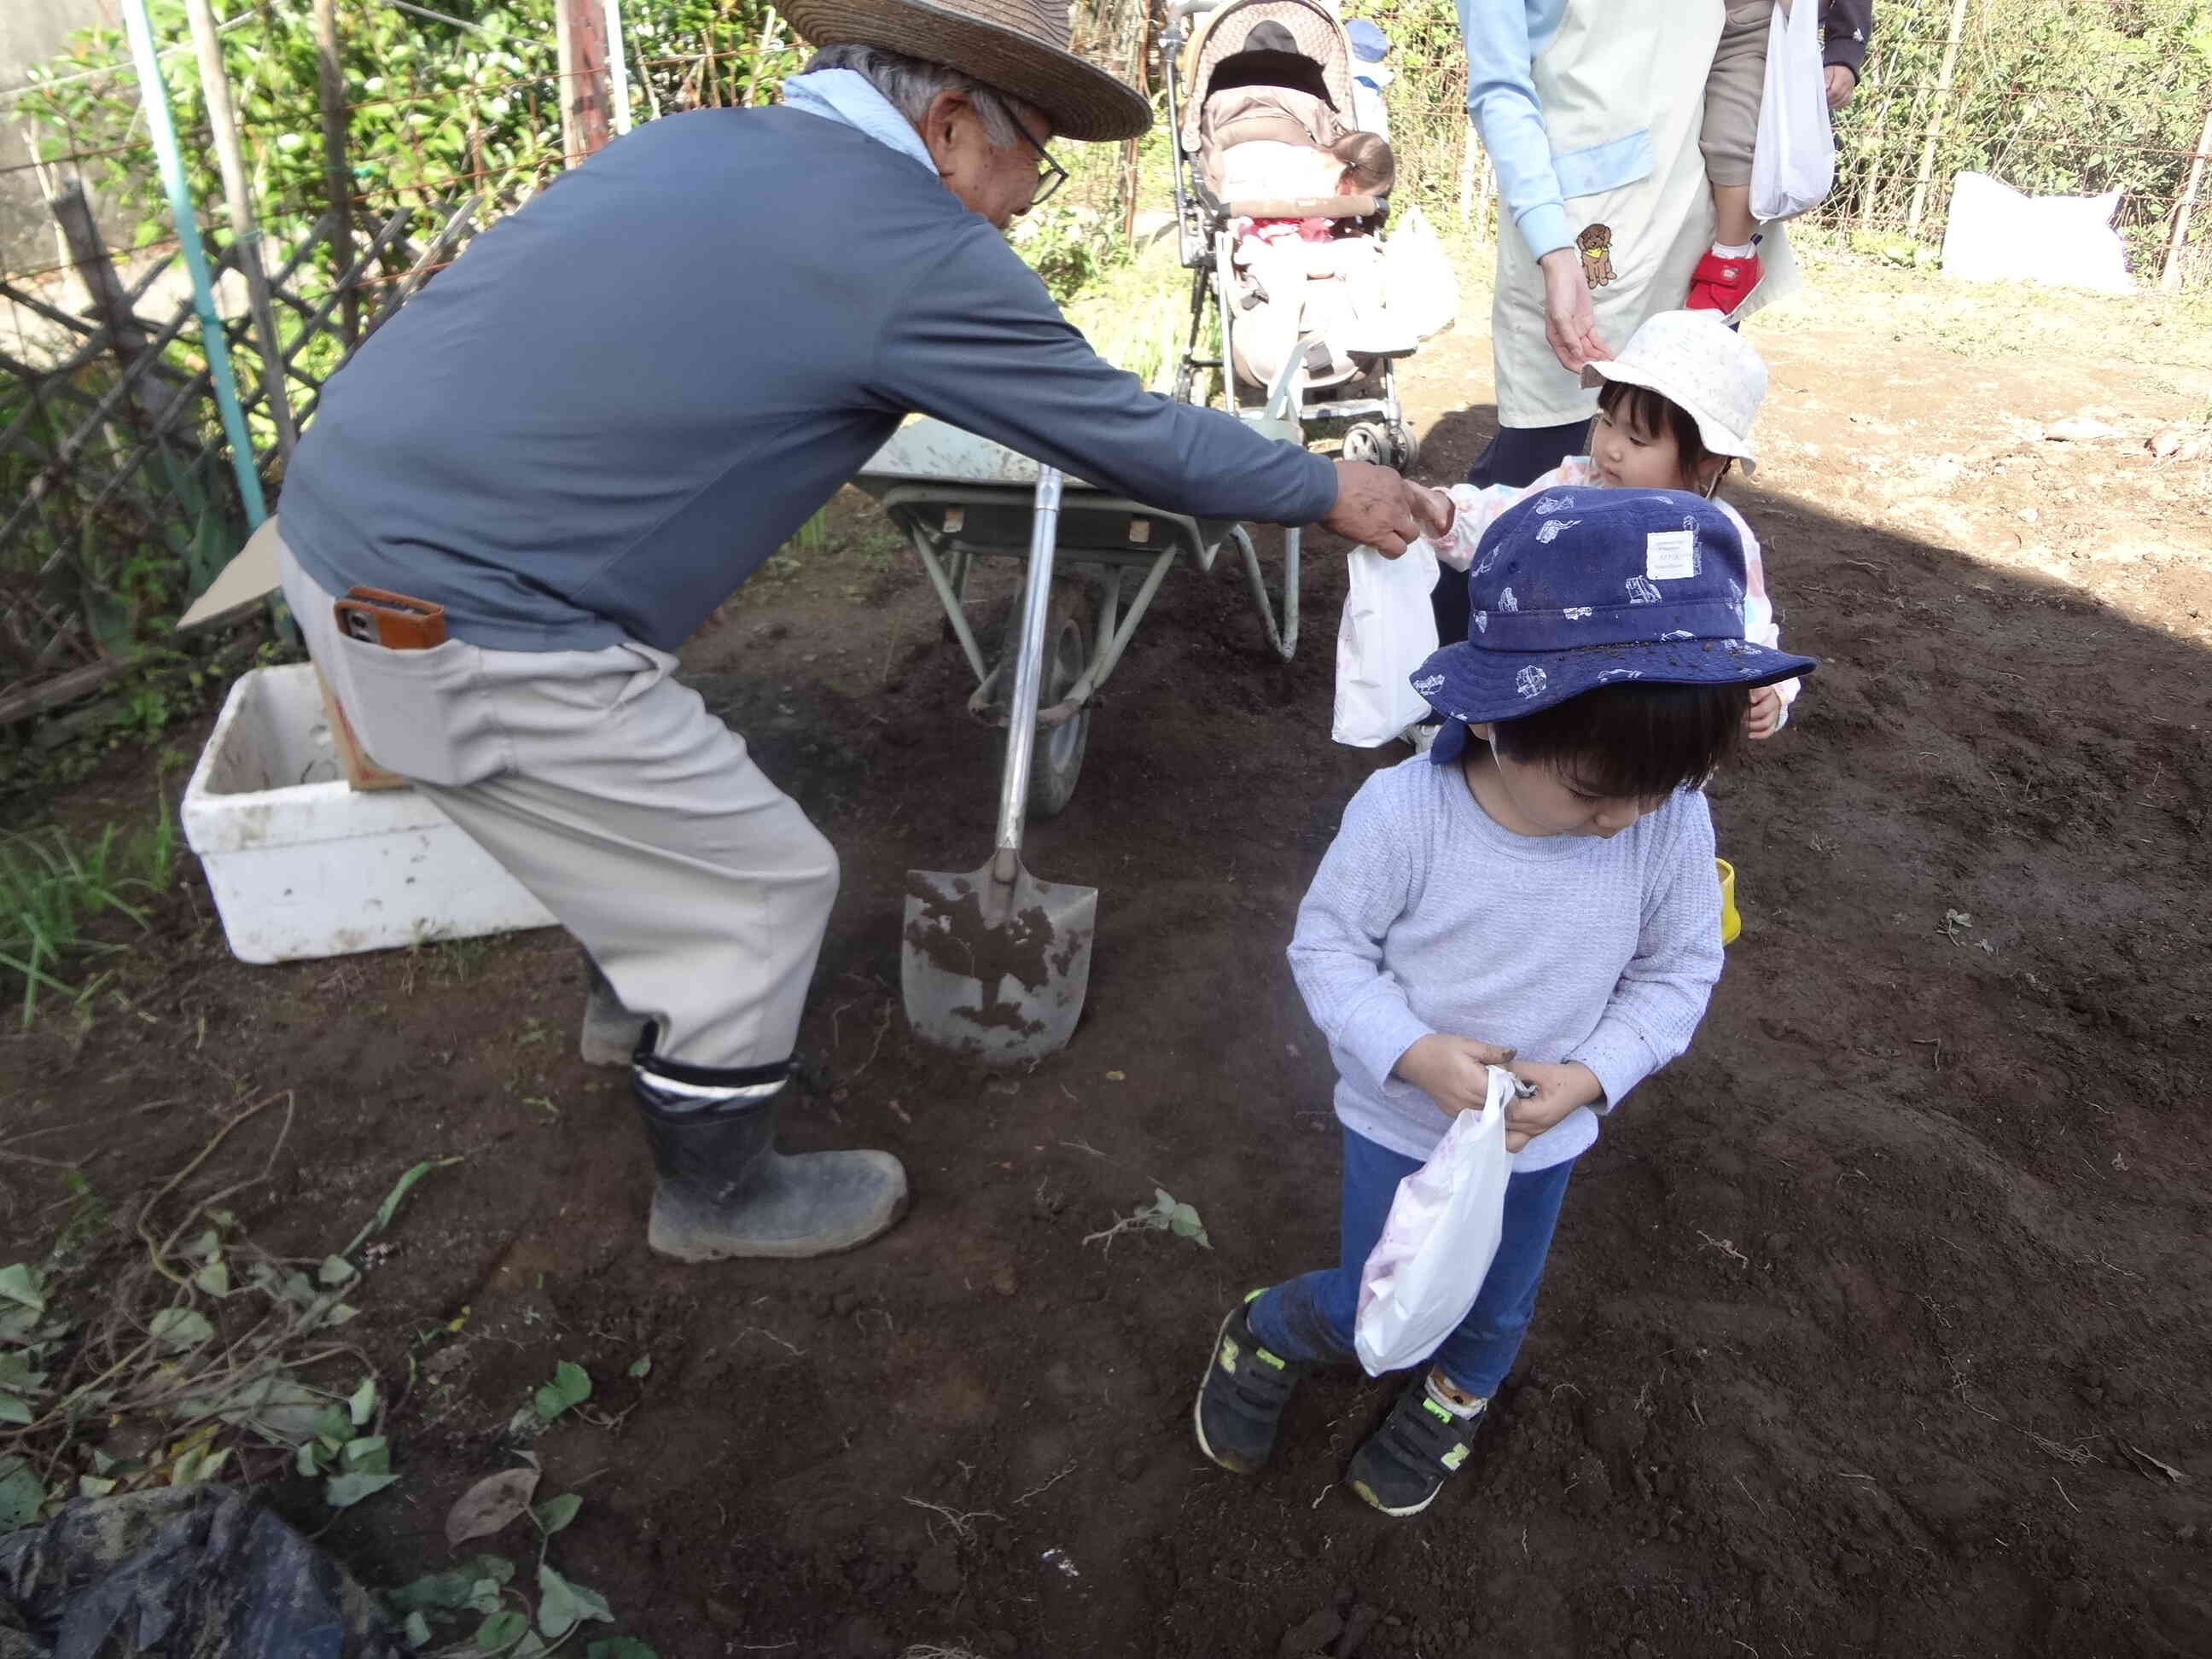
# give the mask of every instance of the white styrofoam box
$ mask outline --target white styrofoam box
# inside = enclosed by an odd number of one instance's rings
[[[423,793],[412,788],[356,793],[341,777],[312,664],[251,670],[234,684],[186,789],[180,818],[187,842],[200,858],[232,951],[240,960],[264,963],[332,956],[554,925],[553,916]]]

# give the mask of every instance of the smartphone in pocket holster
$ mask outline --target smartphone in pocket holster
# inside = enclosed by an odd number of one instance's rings
[[[357,586],[334,604],[334,617],[341,633],[350,639],[392,650],[425,650],[447,640],[443,606],[387,591]],[[356,792],[411,787],[411,780],[378,765],[362,745],[346,713],[319,667],[317,678],[335,750],[344,781]]]
[[[447,637],[443,606],[384,590],[356,585],[334,604],[334,617],[340,630],[352,639],[392,650],[422,650],[443,644]]]

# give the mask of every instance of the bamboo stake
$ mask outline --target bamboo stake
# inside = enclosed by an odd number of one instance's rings
[[[106,428],[111,454],[122,454],[137,439],[150,434],[159,438],[161,430],[151,417],[160,401],[158,385],[143,368],[159,366],[159,361],[141,366],[148,353],[149,332],[135,313],[93,217],[81,184],[75,181],[48,202],[106,338],[107,346],[128,380],[134,383],[130,398],[117,407],[121,426]],[[150,520],[159,518],[161,508],[141,489],[137,493]],[[135,466],[117,474],[124,478],[136,474]],[[81,520],[88,521],[91,514],[80,512]]]
[[[2183,256],[2204,171],[2208,152],[2212,152],[2212,109],[2209,112],[2187,173],[2184,194],[2176,210],[2174,228],[2166,254],[2160,284],[2163,292],[2179,292],[2182,287]]]
[[[42,195],[50,204],[58,198],[62,190],[55,168],[40,157],[40,145],[35,130],[27,119],[17,124],[23,152],[31,158],[30,165]],[[72,264],[72,256],[61,225],[57,221],[55,227],[57,264]]]
[[[1477,145],[1476,134],[1471,121],[1462,121],[1461,125],[1461,152],[1457,181],[1457,217],[1462,228],[1468,227],[1472,222]]]
[[[142,101],[175,230],[190,276],[211,384],[248,527],[258,528],[269,514],[237,394],[224,328],[215,304],[203,240],[177,142],[145,0],[124,0],[121,8],[142,94]]]
[[[126,372],[147,351],[149,334],[131,307],[94,220],[81,183],[73,182],[51,198],[48,205],[107,339],[107,345]],[[134,395],[133,406],[142,411],[150,411],[156,388],[142,379]]]
[[[344,103],[344,87],[335,15],[336,0],[313,0],[313,21],[317,52],[325,191],[331,214],[330,234],[333,276],[342,276],[352,265],[355,243],[351,205],[351,177],[346,157],[348,127]],[[344,345],[349,352],[359,338],[359,302],[356,292],[347,290],[341,301],[341,326]]]
[[[1943,124],[1946,106],[1970,0],[1954,0],[1933,100],[1933,106],[1907,216],[1906,235],[1917,240],[1925,205]]]
[[[282,352],[262,252],[261,236],[246,184],[240,143],[210,0],[185,0],[204,94],[216,148],[237,262],[245,278],[254,331],[258,343],[265,408],[275,427],[279,458],[288,463],[298,438],[283,368]]]
[[[1121,236],[1125,245],[1133,240],[1139,181],[1138,140],[1133,138],[1123,141],[1116,190],[1121,198]],[[1127,55],[1129,83],[1150,95],[1146,71],[1150,24],[1149,3],[1132,6]]]
[[[1886,153],[1883,143],[1887,118],[1893,99],[1886,92],[1876,113],[1868,151],[1869,163],[1860,204],[1860,228],[1863,232],[1871,230],[1875,219],[1883,173],[1883,162]]]
[[[617,137],[627,134],[633,126],[627,63],[623,40],[621,0],[604,0],[604,22],[612,105],[613,133]]]
[[[762,64],[769,51],[781,19],[772,6],[766,9],[762,31],[757,43],[754,58],[745,88],[741,107],[752,107],[761,76]]]

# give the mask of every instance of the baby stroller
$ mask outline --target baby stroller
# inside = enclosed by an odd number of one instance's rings
[[[1307,441],[1335,440],[1344,458],[1411,468],[1418,449],[1396,393],[1395,361],[1411,353],[1413,343],[1334,332],[1328,308],[1279,365],[1246,347],[1261,337],[1265,307],[1310,302],[1264,288],[1249,258],[1239,258],[1240,233],[1255,222],[1298,222],[1316,234],[1346,268],[1378,272],[1389,200],[1367,195],[1224,200],[1224,151],[1246,133],[1266,130],[1238,124],[1255,90],[1273,94],[1279,107],[1305,111],[1305,140],[1319,145],[1352,131],[1354,56],[1343,24],[1322,0],[1173,0],[1161,41],[1176,163],[1173,174],[1182,264],[1194,272],[1190,329],[1175,392],[1181,402],[1211,402],[1200,390],[1204,376],[1218,374],[1220,395],[1232,414],[1243,401],[1296,422]],[[1218,356],[1206,356],[1209,316],[1215,319]]]

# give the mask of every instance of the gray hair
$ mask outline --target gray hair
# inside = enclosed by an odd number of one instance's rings
[[[934,99],[946,91],[965,94],[977,114],[992,147],[1003,150],[1023,144],[1025,136],[1019,115],[1030,112],[1028,106],[953,69],[876,46],[847,43],[822,48],[804,68],[805,74],[843,68],[860,74],[918,130]]]

